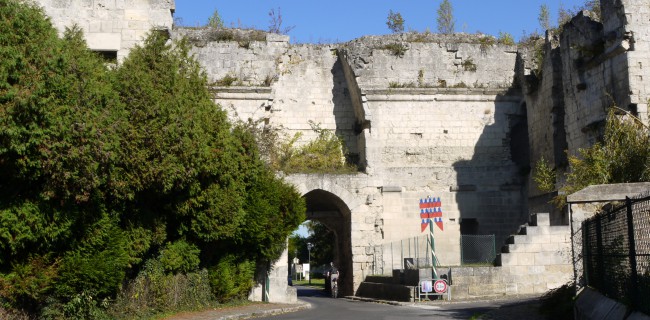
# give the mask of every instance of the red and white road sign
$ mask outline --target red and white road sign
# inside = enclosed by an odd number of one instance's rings
[[[433,286],[434,291],[437,293],[443,293],[447,291],[448,287],[447,283],[443,280],[436,280]]]

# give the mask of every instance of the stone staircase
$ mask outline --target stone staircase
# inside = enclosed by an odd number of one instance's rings
[[[570,280],[573,273],[573,267],[571,261],[571,251],[570,226],[550,226],[549,213],[538,213],[531,215],[528,223],[520,227],[518,234],[510,236],[502,248],[501,253],[497,258],[497,266],[501,266],[511,275],[508,281],[518,286],[517,293],[542,293],[548,290],[561,286]]]
[[[497,258],[496,266],[478,267],[453,266],[449,268],[448,277],[451,281],[451,294],[452,300],[459,300],[494,297],[508,295],[541,294],[561,286],[573,279],[573,266],[571,262],[570,226],[550,226],[549,213],[538,213],[530,216],[529,222],[521,226],[516,234],[509,237]],[[382,277],[368,276],[358,289],[356,295],[369,298],[400,301],[413,301],[417,277],[416,270],[406,270],[400,277],[399,270],[395,270],[392,277]]]

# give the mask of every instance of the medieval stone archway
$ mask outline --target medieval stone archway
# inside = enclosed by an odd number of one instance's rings
[[[306,217],[309,220],[313,220],[321,222],[334,233],[335,242],[334,249],[334,263],[339,267],[341,275],[341,279],[340,283],[341,293],[345,295],[351,295],[354,289],[353,278],[353,272],[351,234],[351,211],[344,201],[333,193],[320,189],[316,189],[306,193],[304,196],[307,208]]]

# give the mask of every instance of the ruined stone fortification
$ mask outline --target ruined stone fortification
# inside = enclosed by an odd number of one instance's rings
[[[34,2],[42,6],[46,14],[50,17],[53,24],[61,33],[68,27],[77,24],[84,32],[89,47],[93,50],[114,53],[116,58],[120,61],[127,56],[130,49],[135,45],[142,42],[143,37],[152,29],[163,30],[171,30],[173,22],[173,13],[175,9],[175,0],[38,0]]]
[[[648,84],[644,79],[649,49],[650,0],[602,0],[603,23],[594,21],[585,13],[578,14],[558,33],[546,34],[543,63],[534,62],[535,50],[499,44],[492,38],[480,35],[439,35],[414,33],[360,38],[347,43],[326,45],[291,45],[287,36],[252,31],[177,28],[171,31],[172,38],[186,37],[213,84],[214,99],[235,118],[257,120],[266,125],[284,128],[288,134],[303,132],[302,143],[315,137],[310,121],[335,132],[344,139],[350,158],[362,169],[355,175],[292,175],[286,177],[306,196],[309,218],[322,221],[337,233],[338,261],[343,272],[343,289],[352,294],[367,275],[388,268],[381,244],[422,235],[419,200],[428,196],[441,199],[443,228],[434,225],[436,252],[442,265],[460,265],[460,235],[465,234],[496,234],[497,248],[527,220],[530,213],[550,212],[549,225],[567,224],[568,218],[545,203],[549,196],[538,191],[531,182],[530,169],[542,156],[562,172],[567,167],[567,155],[593,143],[602,132],[606,109],[613,104],[647,121]],[[66,8],[87,7],[83,22],[92,49],[104,50],[90,39],[121,38],[110,43],[122,55],[146,26],[170,26],[173,1],[142,1],[142,5],[160,9],[160,16],[135,13],[125,7],[127,1],[42,1],[58,27],[77,20],[64,13]],[[505,280],[487,287],[500,294],[538,293],[557,286],[573,275],[563,265],[571,264],[561,245],[569,243],[563,227],[551,236],[518,238],[535,245],[514,242],[505,269],[517,274],[517,286]],[[539,259],[553,260],[553,279],[545,278]],[[558,252],[530,252],[548,241]],[[276,267],[278,286],[283,282],[286,264]],[[513,279],[501,270],[499,279]]]

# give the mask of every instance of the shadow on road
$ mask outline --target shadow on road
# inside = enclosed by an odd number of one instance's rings
[[[327,297],[326,293],[322,288],[318,288],[305,286],[295,286],[297,289],[297,294],[299,298],[302,297],[323,297],[323,298]]]

